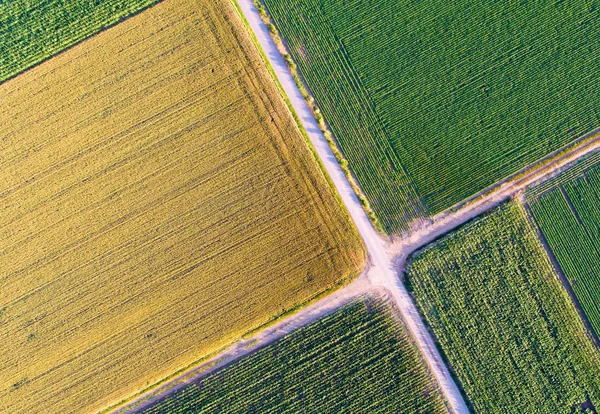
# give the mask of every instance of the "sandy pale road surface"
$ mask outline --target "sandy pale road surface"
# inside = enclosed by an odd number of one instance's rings
[[[395,300],[407,325],[428,363],[453,411],[457,413],[468,413],[468,408],[440,355],[414,304],[399,277],[408,256],[417,249],[491,208],[532,184],[555,175],[566,168],[569,164],[581,157],[600,148],[600,141],[596,139],[588,139],[585,143],[558,157],[549,163],[526,172],[520,178],[507,182],[480,195],[456,211],[442,213],[434,217],[430,224],[413,233],[390,244],[383,240],[371,224],[369,220],[329,147],[304,99],[297,87],[282,57],[251,0],[238,0],[239,5],[276,73],[279,80],[307,132],[310,139],[356,225],[369,253],[371,266],[366,276],[372,285],[386,288]]]
[[[249,338],[241,340],[212,358],[164,383],[149,392],[142,395],[124,406],[117,409],[112,413],[141,412],[145,408],[152,405],[158,400],[168,394],[176,391],[192,382],[225,366],[233,361],[253,352],[291,333],[296,330],[333,312],[340,307],[359,297],[368,293],[373,293],[373,289],[364,272],[360,277],[348,285],[290,316],[256,333]]]
[[[388,254],[387,244],[379,235],[370,222],[352,188],[335,158],[327,142],[287,68],[284,61],[254,5],[251,0],[238,0],[239,5],[275,72],[284,90],[291,102],[320,158],[350,214],[366,246],[370,259],[371,266],[367,276],[372,285],[387,288],[401,312],[405,323],[415,339],[452,409],[456,413],[468,413],[468,409],[456,385],[443,362],[433,342],[406,290],[398,277],[398,270],[394,256]]]
[[[295,84],[280,53],[277,49],[251,0],[238,0],[239,5],[276,73],[279,80],[307,132],[310,139],[350,214],[363,239],[369,255],[369,266],[356,281],[306,308],[256,334],[250,339],[243,340],[201,365],[185,372],[115,411],[119,413],[139,411],[161,397],[231,362],[240,357],[258,349],[331,312],[355,298],[369,292],[384,291],[394,299],[408,328],[413,336],[453,412],[458,413],[469,413],[468,408],[440,355],[409,294],[401,282],[400,273],[404,267],[408,256],[416,250],[520,192],[529,186],[555,176],[581,157],[600,149],[599,131],[595,131],[582,140],[582,144],[541,166],[535,166],[514,179],[503,182],[497,186],[479,194],[457,208],[438,214],[416,231],[391,243],[383,239],[373,227],[324,138],[311,112]]]

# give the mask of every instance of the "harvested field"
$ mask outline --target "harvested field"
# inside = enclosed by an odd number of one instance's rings
[[[534,1],[516,5],[510,1],[487,2],[427,0],[423,1],[357,0],[264,0],[290,51],[378,217],[388,232],[403,232],[411,221],[442,211],[572,142],[600,125],[598,94],[600,83],[597,54],[600,49],[600,8],[597,3],[581,0],[552,2]]]
[[[553,269],[547,255],[521,209],[513,203],[508,203],[468,224],[417,254],[412,260],[407,271],[407,279],[421,312],[437,337],[442,350],[456,374],[475,411],[479,413],[553,413],[577,412],[583,406],[600,408],[600,356],[574,306]]]
[[[26,69],[44,60],[82,40],[134,13],[157,2],[159,0],[48,0],[42,1],[20,0],[13,0],[0,3],[0,82],[12,77]]]
[[[173,373],[288,310],[355,277],[364,263],[364,252],[358,235],[314,158],[231,2],[216,0],[167,0],[92,38],[0,86],[0,412],[48,413],[93,412],[116,402]]]
[[[544,192],[538,192],[534,187],[528,194],[527,199],[534,221],[538,225],[560,268],[583,310],[596,336],[600,335],[600,163],[600,152],[561,174],[548,185],[544,185]]]
[[[245,413],[250,412],[271,413],[292,412],[315,413],[335,412],[404,413],[447,413],[441,393],[427,372],[425,365],[405,328],[399,324],[387,300],[370,296],[347,305],[334,313],[224,368],[181,389],[142,411],[147,414],[172,413]]]

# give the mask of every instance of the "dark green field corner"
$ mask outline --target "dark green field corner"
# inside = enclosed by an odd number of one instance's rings
[[[278,341],[249,355],[234,363],[171,394],[143,412],[148,414],[161,413],[275,413],[292,412],[315,413],[335,412],[406,413],[448,413],[440,392],[427,371],[418,351],[405,328],[399,325],[388,302],[372,296],[356,301],[312,324],[298,330]]]
[[[539,194],[533,191],[527,198],[534,221],[539,227],[566,280],[569,284],[597,337],[600,333],[600,152],[585,162],[561,174]]]
[[[11,0],[0,2],[0,83],[41,62],[75,44],[135,13],[158,2],[160,0]]]
[[[416,299],[418,307],[435,334],[443,354],[447,358],[476,413],[573,413],[593,407],[600,408],[600,355],[569,296],[552,268],[548,257],[520,207],[510,202],[471,222],[427,248],[411,260],[406,276],[409,287]]]
[[[387,231],[392,233],[405,231],[412,220],[440,212],[570,143],[600,126],[600,67],[597,62],[600,51],[600,2],[579,0],[554,2],[534,1],[516,4],[510,1],[484,2],[427,0],[423,1],[353,0],[264,0],[293,57],[374,209]]]

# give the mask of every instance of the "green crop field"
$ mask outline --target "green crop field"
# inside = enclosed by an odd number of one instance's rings
[[[526,198],[529,200],[536,199],[544,193],[573,179],[585,175],[585,171],[600,163],[600,152],[594,152],[576,160],[576,161],[565,170],[562,171],[558,174],[550,177],[541,183],[531,186],[526,189]]]
[[[43,1],[21,0],[0,2],[0,83],[9,78],[95,33],[101,29],[116,23],[121,19],[146,7],[157,2],[158,0],[48,0]]]
[[[596,335],[600,334],[600,164],[583,168],[579,166],[562,174],[553,182],[554,186],[539,194],[533,193],[527,199],[534,218],[559,266],[587,317]],[[598,154],[592,158],[598,162]],[[561,180],[563,174],[569,175]]]
[[[587,0],[514,2],[505,0],[489,2],[427,0],[423,1],[357,0],[264,0],[289,49],[374,209],[388,232],[403,231],[412,219],[441,211],[510,175],[600,126],[600,71],[597,60],[600,49],[600,2]]]
[[[319,413],[329,412],[412,413],[448,413],[439,391],[428,374],[416,348],[412,343],[405,328],[399,325],[386,301],[376,297],[368,297],[363,300],[357,301],[314,323],[305,327],[209,376],[201,379],[170,395],[143,412],[149,413],[209,413],[288,412]]]
[[[593,344],[568,294],[561,284],[523,211],[513,203],[508,203],[453,233],[415,256],[409,265],[407,278],[420,310],[424,315],[476,412],[483,413],[573,413],[575,408],[600,408],[600,354]]]

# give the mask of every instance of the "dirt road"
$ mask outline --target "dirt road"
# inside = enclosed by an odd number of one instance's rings
[[[522,173],[519,177],[491,188],[476,195],[468,202],[434,216],[428,224],[406,236],[398,239],[388,246],[388,254],[393,255],[399,268],[403,269],[408,255],[442,235],[454,229],[508,199],[517,195],[528,187],[550,179],[566,169],[579,159],[589,154],[600,150],[600,129],[591,132],[581,139],[581,143],[569,151],[557,156],[541,166],[534,166]]]
[[[581,145],[543,165],[524,172],[517,178],[502,183],[473,197],[470,201],[445,212],[439,214],[415,231],[390,243],[382,238],[373,227],[322,134],[310,110],[296,86],[279,51],[270,36],[251,0],[236,0],[260,44],[303,125],[322,162],[364,241],[368,252],[370,265],[364,274],[351,284],[287,318],[257,333],[250,339],[242,340],[202,365],[189,370],[113,412],[136,412],[161,397],[227,364],[240,357],[258,349],[327,314],[355,298],[366,293],[383,289],[393,298],[400,311],[406,325],[413,336],[451,408],[454,413],[469,413],[468,408],[440,355],[411,298],[399,277],[409,255],[416,250],[520,192],[530,185],[556,175],[574,161],[589,153],[600,149],[600,139],[590,134]]]
[[[250,337],[239,341],[219,354],[197,366],[186,371],[146,393],[136,398],[127,404],[112,411],[112,413],[141,412],[145,408],[155,403],[158,399],[183,387],[197,379],[223,367],[233,361],[259,349],[310,323],[319,319],[355,299],[374,291],[364,272],[360,277],[345,287],[302,309],[296,313],[258,332]]]
[[[284,61],[254,5],[252,0],[238,0],[238,4],[260,44],[301,121],[317,153],[349,212],[366,246],[370,258],[371,266],[367,276],[372,285],[386,288],[397,303],[406,324],[415,339],[452,409],[456,413],[468,413],[467,407],[457,387],[442,360],[433,342],[406,290],[399,280],[395,256],[388,254],[387,242],[381,238],[370,222],[352,188],[339,165],[303,97],[297,87]]]
[[[382,287],[388,290],[400,309],[405,323],[413,335],[452,409],[456,413],[468,413],[468,408],[447,368],[443,362],[429,332],[424,325],[416,308],[400,279],[399,274],[404,267],[408,256],[417,249],[493,207],[535,182],[555,175],[561,171],[570,163],[584,155],[600,148],[600,140],[596,139],[582,139],[583,144],[562,155],[558,156],[550,162],[522,173],[520,177],[504,182],[496,187],[477,195],[457,209],[447,211],[436,216],[420,229],[390,244],[381,238],[370,222],[322,134],[311,112],[288,70],[282,57],[251,0],[238,0],[238,4],[260,44],[309,136],[311,141],[358,229],[367,249],[372,264],[367,276],[372,285]]]

